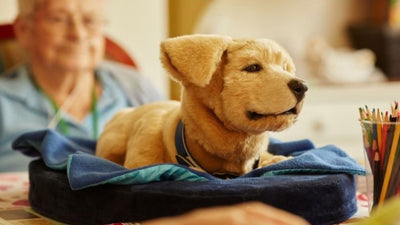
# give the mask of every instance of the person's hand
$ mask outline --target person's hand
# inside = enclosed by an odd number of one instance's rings
[[[257,202],[249,202],[231,206],[215,207],[194,210],[181,216],[157,219],[142,223],[142,225],[305,225],[309,223],[300,217],[285,211]]]

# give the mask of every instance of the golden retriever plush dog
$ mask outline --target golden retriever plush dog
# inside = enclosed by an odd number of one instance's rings
[[[285,160],[285,156],[273,156],[267,152],[268,138],[268,131],[280,131],[291,125],[295,120],[301,109],[307,87],[303,81],[295,77],[295,66],[286,51],[273,41],[265,39],[234,39],[226,36],[197,34],[167,39],[161,43],[161,61],[172,77],[183,85],[181,102],[169,101],[154,103],[135,108],[124,109],[109,121],[99,139],[96,151],[97,155],[123,165],[127,168],[135,168],[160,163],[184,161],[189,165],[213,174],[220,173],[232,175],[240,175],[248,172],[254,168]],[[177,150],[176,143],[185,149],[183,155],[181,150]]]

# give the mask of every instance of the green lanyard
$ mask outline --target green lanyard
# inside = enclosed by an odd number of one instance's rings
[[[38,84],[32,79],[34,84],[38,90],[46,96],[50,102],[55,112],[55,114],[59,123],[61,131],[62,134],[67,135],[69,134],[69,130],[67,124],[68,123],[64,120],[59,112],[59,108],[54,100],[42,90]],[[96,140],[98,136],[98,117],[97,104],[97,100],[96,89],[92,87],[92,94],[91,98],[92,102],[91,103],[92,123],[93,129],[93,138]]]
[[[92,92],[92,101],[91,105],[92,119],[93,133],[93,137],[96,141],[98,137],[98,119],[97,102],[97,98],[96,91],[95,87],[93,87]]]

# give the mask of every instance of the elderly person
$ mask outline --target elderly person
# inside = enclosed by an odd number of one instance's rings
[[[21,66],[0,76],[0,172],[9,171],[22,171],[27,170],[30,159],[17,152],[13,151],[11,147],[13,140],[24,132],[48,128],[55,129],[64,135],[95,139],[106,123],[116,111],[124,107],[135,106],[161,99],[161,97],[151,84],[144,77],[133,70],[118,64],[103,61],[104,49],[104,41],[103,28],[104,24],[103,7],[103,2],[99,0],[19,0],[19,13],[15,21],[15,33],[20,44],[26,51],[28,55],[28,62]]]

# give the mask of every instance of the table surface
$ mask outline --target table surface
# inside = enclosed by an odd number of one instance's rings
[[[42,216],[33,211],[30,207],[28,198],[29,186],[29,180],[28,173],[20,172],[16,173],[0,173],[0,225],[56,225],[63,224]],[[358,211],[352,218],[341,224],[345,224],[347,225],[359,220],[368,216],[368,203],[366,195],[364,192],[365,188],[364,183],[365,183],[362,177],[358,177],[358,190],[357,195]],[[135,223],[115,223],[111,225],[132,225]]]

